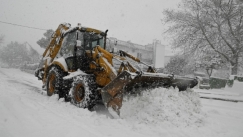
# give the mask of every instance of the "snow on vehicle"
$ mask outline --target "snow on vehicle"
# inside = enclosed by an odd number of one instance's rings
[[[123,93],[131,93],[140,92],[139,88],[170,87],[178,87],[181,92],[188,88],[192,88],[197,84],[197,80],[192,78],[180,77],[172,75],[160,73],[156,73],[156,70],[139,59],[121,50],[117,52],[109,52],[106,50],[107,30],[105,32],[95,29],[81,26],[80,23],[77,27],[71,28],[71,24],[61,23],[53,35],[50,43],[43,54],[43,57],[38,68],[35,73],[36,77],[43,81],[43,88],[46,88],[48,97],[55,93],[59,94],[59,97],[65,97],[66,101],[70,99],[72,103],[79,107],[92,109],[91,108],[95,105],[98,100],[102,100],[105,106],[110,110],[116,112],[119,116],[119,111],[122,105]],[[143,64],[147,66],[147,72],[144,72],[135,67],[132,62]],[[120,62],[120,66],[117,70],[113,64],[113,60]]]
[[[197,77],[199,82],[198,83],[198,87],[201,89],[210,89],[209,79],[205,73],[201,72],[194,72],[194,76]]]

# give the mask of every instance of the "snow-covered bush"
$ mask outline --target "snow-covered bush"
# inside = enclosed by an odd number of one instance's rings
[[[209,83],[211,88],[217,88],[215,89],[225,88],[226,84],[228,79],[219,78],[215,77],[210,77]]]

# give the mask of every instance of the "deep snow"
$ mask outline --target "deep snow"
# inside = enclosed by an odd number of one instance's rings
[[[112,119],[106,109],[101,105],[97,105],[92,113],[86,109],[78,108],[71,104],[63,101],[61,98],[59,101],[57,96],[47,97],[46,92],[41,89],[42,83],[34,76],[16,69],[12,69],[0,68],[0,137],[18,137],[22,136],[27,137],[40,137],[44,136],[59,137],[70,137],[81,136],[102,137],[113,136],[122,137],[126,136],[141,137],[145,136],[184,137],[196,136],[203,137],[243,137],[243,102],[232,102],[198,98],[201,96],[214,96],[234,99],[243,100],[243,94],[240,88],[232,91],[228,89],[222,90],[210,90],[192,89],[195,91],[178,92],[174,89],[169,89],[159,88],[143,92],[142,95],[135,97],[125,97],[121,113],[121,118],[117,119]]]

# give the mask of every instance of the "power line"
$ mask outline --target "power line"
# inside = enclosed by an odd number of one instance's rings
[[[21,25],[12,23],[1,21],[0,22],[1,23],[2,23],[16,26],[28,28],[32,29],[43,30],[48,30],[46,29],[45,29],[33,27]]]

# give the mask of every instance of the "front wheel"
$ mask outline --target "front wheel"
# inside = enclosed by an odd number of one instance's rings
[[[71,97],[71,103],[72,103],[77,106],[82,108],[86,108],[90,109],[95,105],[97,96],[95,93],[96,86],[93,79],[89,77],[85,76],[78,76],[78,77],[74,79],[71,90],[70,89]]]
[[[47,93],[48,96],[52,96],[52,95],[60,92],[62,85],[62,75],[59,69],[55,67],[51,68],[51,69],[48,74],[46,83]]]

